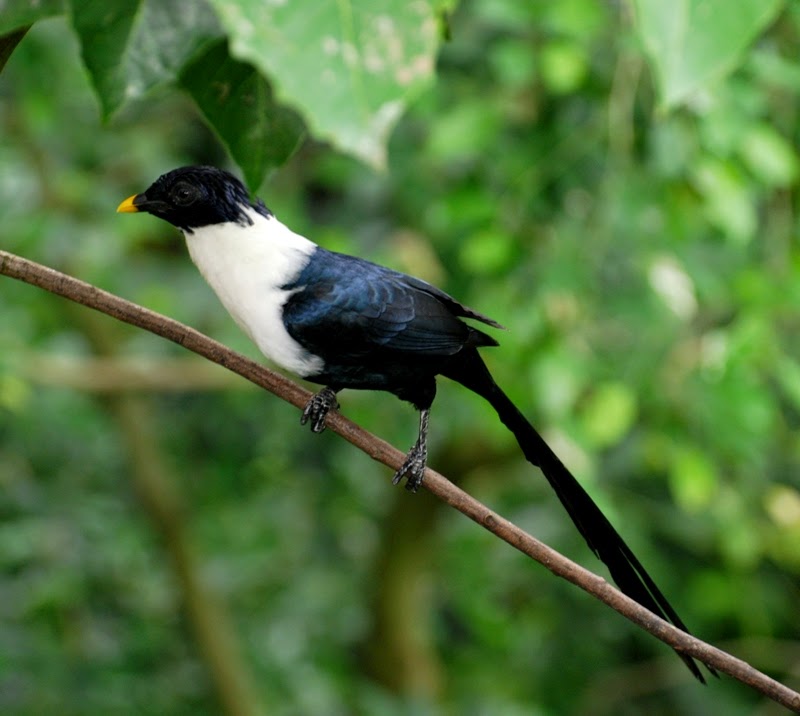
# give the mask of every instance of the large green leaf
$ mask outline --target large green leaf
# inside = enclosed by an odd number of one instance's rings
[[[434,10],[429,0],[322,0],[312,3],[268,2],[260,0],[210,0],[229,34],[232,54],[253,63],[269,77],[279,99],[298,109],[315,135],[328,139],[341,149],[357,156],[376,167],[385,164],[387,136],[408,101],[432,80],[438,39],[438,26]]]
[[[744,50],[775,16],[783,4],[782,0],[671,0],[634,0],[638,31],[653,65],[662,106],[669,108],[682,102],[693,92],[710,82],[717,79],[734,68]]]
[[[0,35],[54,15],[58,15],[64,12],[64,0],[0,0]]]
[[[274,103],[271,90],[267,82],[251,65],[232,59],[227,50],[227,42],[223,40],[217,43],[186,66],[179,77],[181,82],[227,147],[232,157],[242,169],[248,184],[254,188],[258,186],[269,168],[282,164],[295,150],[304,132],[302,122],[296,113]]]
[[[214,13],[205,2],[194,0],[117,0],[110,2],[103,0],[70,0],[72,23],[81,43],[81,53],[101,105],[103,115],[107,118],[125,102],[140,97],[156,85],[173,81],[181,66],[212,38],[221,36],[221,32]]]

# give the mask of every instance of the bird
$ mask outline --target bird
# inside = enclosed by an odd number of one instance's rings
[[[500,330],[500,323],[470,308],[428,282],[355,256],[329,251],[282,224],[260,198],[253,199],[241,181],[233,173],[211,166],[186,166],[164,173],[143,192],[126,198],[116,210],[123,213],[146,212],[167,222],[182,231],[192,260],[234,320],[268,359],[304,380],[323,386],[306,404],[300,420],[316,433],[324,431],[327,414],[339,409],[338,395],[344,388],[389,392],[419,410],[418,437],[392,480],[394,485],[406,479],[405,487],[415,493],[424,480],[431,409],[436,393],[438,376],[449,378],[485,399],[514,436],[526,460],[540,469],[593,553],[606,565],[612,578],[626,595],[683,631],[689,630],[617,530],[538,432],[495,382],[478,350],[499,345],[493,337],[467,320]],[[694,659],[676,651],[701,684],[706,681]]]

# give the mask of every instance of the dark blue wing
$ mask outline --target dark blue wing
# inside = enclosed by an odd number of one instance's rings
[[[462,305],[440,290],[422,281],[361,259],[317,248],[298,277],[284,288],[293,292],[284,306],[283,319],[289,334],[309,351],[325,359],[330,356],[353,359],[382,352],[437,356],[454,355],[466,345],[497,345],[494,339],[459,320],[459,316],[473,318],[498,327],[498,324]]]

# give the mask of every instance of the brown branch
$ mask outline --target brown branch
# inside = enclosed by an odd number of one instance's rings
[[[427,490],[509,544],[563,578],[592,595],[679,652],[697,659],[747,685],[793,711],[800,714],[800,694],[760,672],[745,662],[669,624],[617,590],[605,580],[568,559],[491,510],[432,470],[427,469],[423,485]],[[0,273],[36,286],[166,338],[233,371],[299,408],[304,406],[311,394],[297,384],[235,352],[189,327],[62,273],[7,252],[0,250]],[[328,427],[376,460],[395,470],[402,464],[404,454],[337,413],[328,416]]]
[[[57,355],[31,352],[24,355],[18,363],[18,368],[25,379],[39,385],[64,388],[100,394],[116,394],[150,392],[169,393],[239,389],[256,390],[255,386],[241,381],[238,377],[215,363],[195,357],[176,357],[76,356]]]

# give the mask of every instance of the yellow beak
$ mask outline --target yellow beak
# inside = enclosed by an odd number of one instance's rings
[[[134,204],[134,200],[139,196],[137,195],[132,195],[126,199],[117,207],[116,211],[119,213],[134,213],[139,212],[138,207]]]

